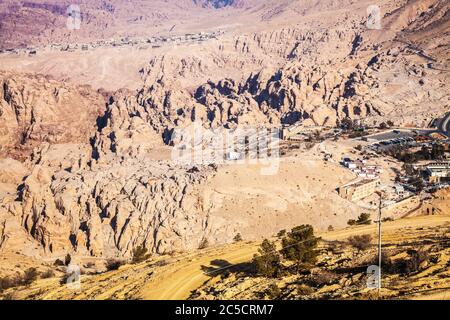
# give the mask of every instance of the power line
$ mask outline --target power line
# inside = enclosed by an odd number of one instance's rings
[[[382,239],[382,234],[381,236],[382,228],[382,221],[381,217],[382,211],[382,193],[381,191],[378,193],[379,197],[379,202],[378,219],[377,224],[378,222],[378,285],[377,283],[378,291],[378,297],[380,297],[381,283],[381,279],[382,249],[382,243],[381,245]]]

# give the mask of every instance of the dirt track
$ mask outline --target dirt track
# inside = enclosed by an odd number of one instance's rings
[[[191,291],[197,288],[211,277],[205,272],[202,271],[202,266],[210,266],[211,262],[216,259],[227,261],[230,265],[250,261],[257,250],[257,245],[253,243],[245,245],[238,245],[230,252],[225,252],[209,254],[195,258],[189,261],[178,263],[172,270],[168,270],[165,274],[146,285],[142,290],[142,298],[153,300],[180,300],[187,299],[190,295]],[[228,268],[225,265],[223,269]]]
[[[188,298],[192,290],[195,290],[210,277],[201,271],[201,266],[207,264],[218,257],[207,255],[196,260],[177,267],[177,269],[167,277],[156,279],[152,285],[159,290],[149,291],[143,288],[143,299],[170,299],[175,300]],[[408,227],[413,228],[440,225],[444,223],[450,222],[450,216],[425,216],[400,220],[384,224],[383,231],[387,233],[396,233],[394,231],[399,228]],[[360,234],[377,233],[377,225],[372,225],[346,229],[328,233],[321,235],[324,240],[342,240],[354,235]],[[237,249],[230,253],[224,253],[220,255],[220,259],[225,260],[231,263],[241,263],[250,260],[257,249],[257,245],[253,243]],[[436,293],[427,296],[431,298],[435,297],[439,299],[447,293]]]

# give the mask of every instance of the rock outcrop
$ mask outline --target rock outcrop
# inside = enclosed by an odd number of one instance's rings
[[[102,95],[88,87],[67,85],[56,81],[50,80],[43,76],[33,75],[24,75],[9,73],[0,73],[0,157],[8,156],[23,160],[30,154],[33,148],[44,142],[53,144],[70,142],[75,143],[89,143],[89,138],[94,134],[97,117],[104,113],[105,101]]]
[[[60,256],[68,252],[103,257],[119,256],[123,257],[130,256],[135,247],[144,245],[153,252],[164,253],[196,249],[208,232],[208,214],[203,208],[202,196],[195,188],[215,171],[209,167],[202,170],[189,170],[189,168],[174,168],[162,163],[146,163],[137,159],[98,164],[94,159],[88,163],[82,159],[89,159],[89,149],[75,145],[69,146],[52,146],[41,150],[34,163],[28,165],[33,168],[21,184],[17,199],[12,198],[0,205],[0,223],[9,226],[14,230],[2,230],[3,249],[14,245],[12,234],[18,234],[20,229],[30,235],[35,242],[41,246],[45,255]]]

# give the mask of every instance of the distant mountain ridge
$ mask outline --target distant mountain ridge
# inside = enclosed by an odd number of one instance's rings
[[[0,0],[0,49],[31,47],[43,44],[65,42],[80,42],[113,37],[125,29],[128,36],[147,34],[149,29],[155,33],[169,29],[176,23],[180,21],[194,21],[196,18],[206,22],[212,14],[220,15],[220,9],[241,9],[244,5],[251,6],[252,2],[248,0],[154,0],[150,1],[142,0],[111,0],[107,1],[87,0],[80,0],[75,3],[80,9],[82,20],[82,28],[78,30],[70,30],[66,29],[67,15],[67,9],[73,3],[68,0]],[[33,28],[29,28],[32,21]]]

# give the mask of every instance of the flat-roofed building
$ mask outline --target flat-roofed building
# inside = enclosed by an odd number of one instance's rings
[[[339,195],[344,198],[351,201],[357,201],[367,197],[375,193],[376,189],[380,184],[380,179],[373,179],[371,180],[362,180],[347,184],[339,188]]]
[[[426,166],[426,169],[429,180],[429,182],[434,183],[438,183],[442,181],[446,181],[450,180],[450,162],[438,162],[434,163],[431,163]]]

